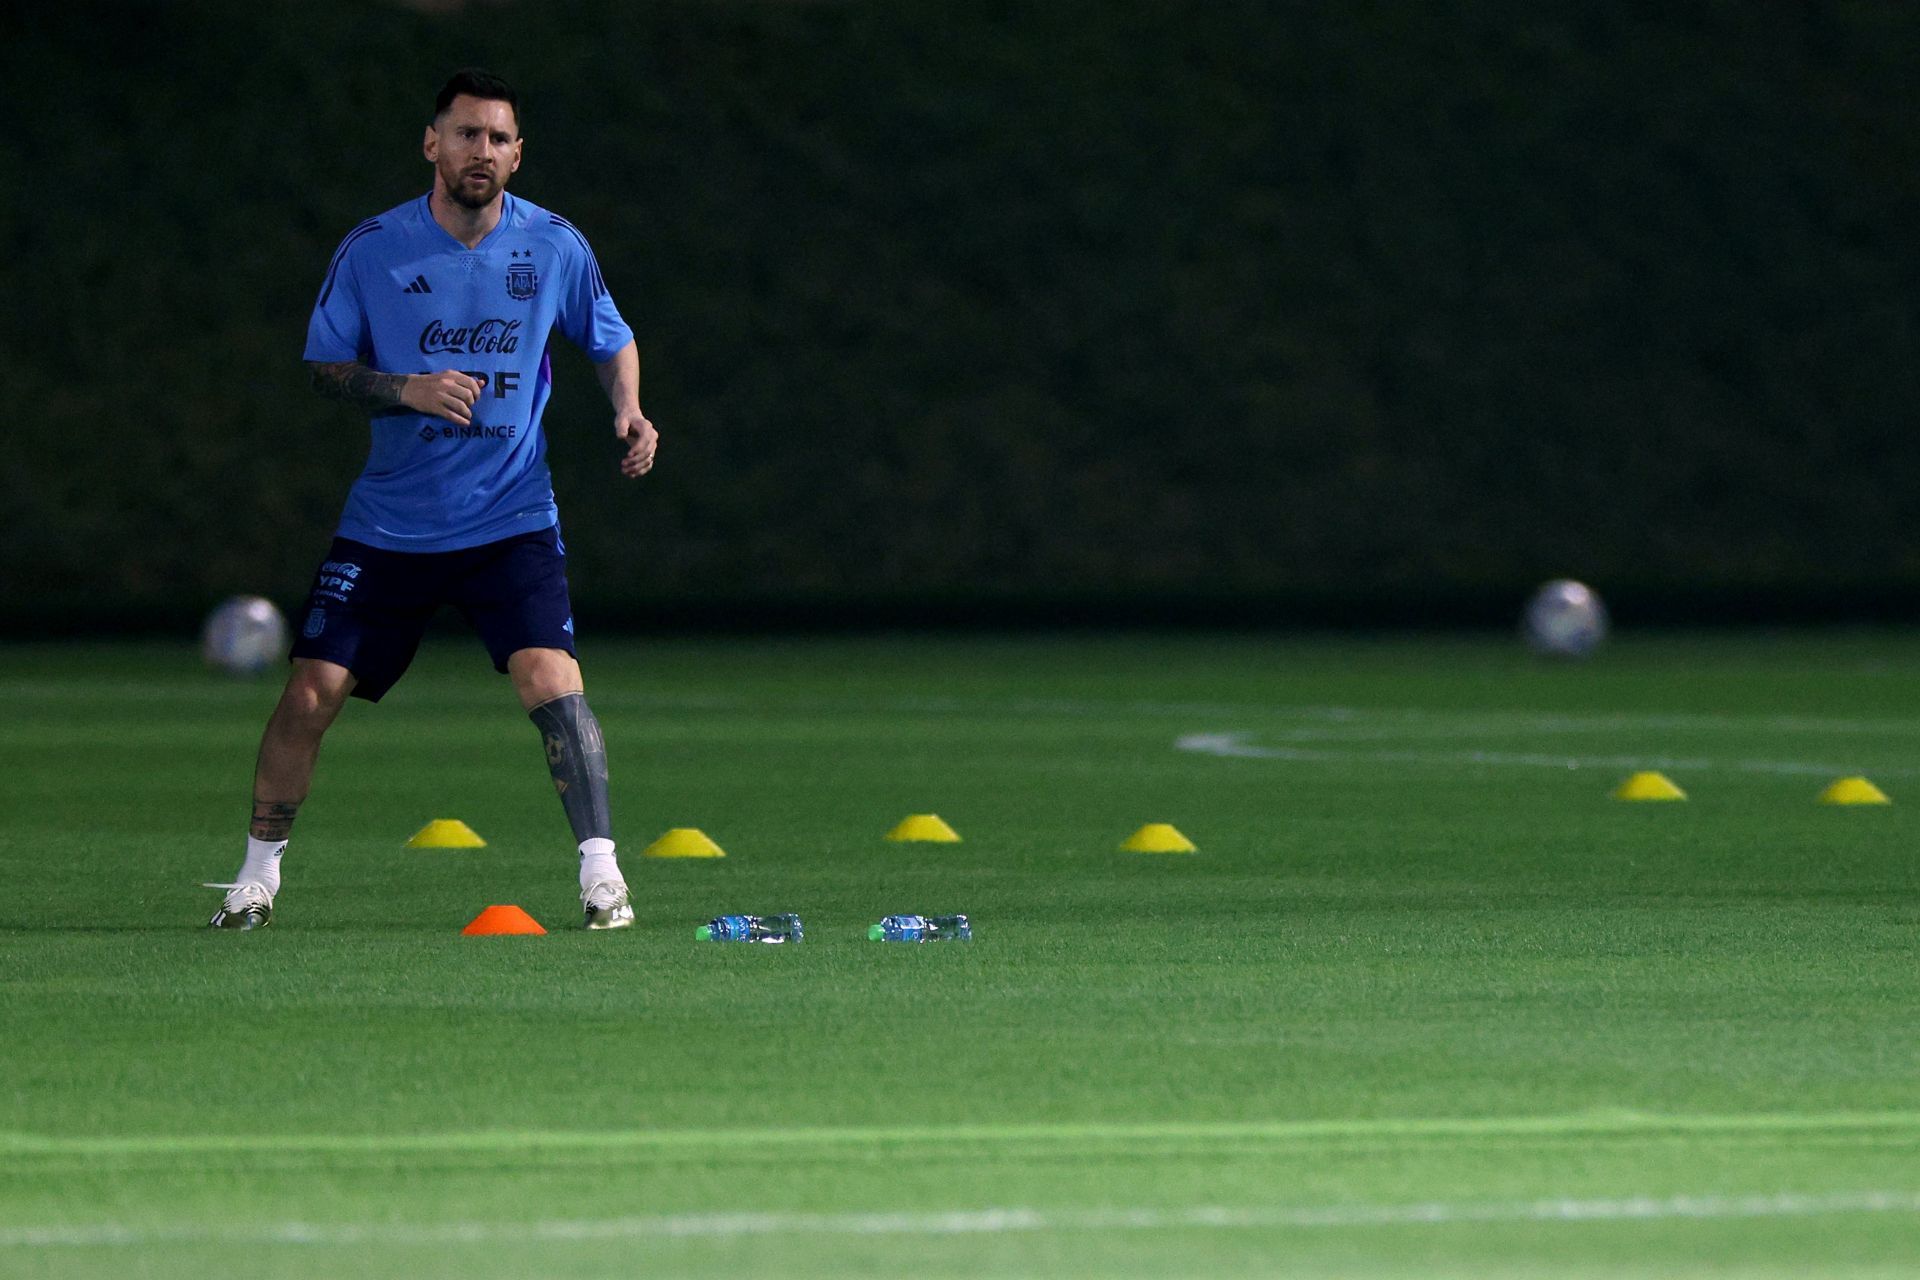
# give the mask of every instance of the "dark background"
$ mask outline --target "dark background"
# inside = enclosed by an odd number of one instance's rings
[[[0,482],[0,630],[179,628],[236,590],[297,604],[365,450],[364,422],[310,393],[300,359],[306,316],[332,248],[355,223],[426,188],[418,141],[436,87],[455,66],[481,62],[520,85],[528,153],[514,190],[565,214],[588,233],[644,355],[644,406],[665,436],[658,470],[637,486],[618,481],[605,403],[583,358],[566,348],[547,422],[580,613],[596,625],[1073,621],[1507,624],[1534,583],[1564,573],[1594,582],[1627,620],[1909,618],[1920,600],[1917,267],[1920,263],[1920,12],[1900,3],[1514,0],[1240,2],[475,3],[432,14],[394,4],[42,6],[0,17],[0,289],[9,416]]]

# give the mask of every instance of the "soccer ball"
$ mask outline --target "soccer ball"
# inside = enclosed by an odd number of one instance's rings
[[[287,650],[287,628],[285,620],[274,604],[262,597],[242,595],[229,598],[211,611],[204,625],[201,638],[203,658],[209,666],[229,674],[250,675],[263,671],[283,658]]]
[[[1538,653],[1561,658],[1582,658],[1588,656],[1605,641],[1608,630],[1608,613],[1599,596],[1585,584],[1569,579],[1559,579],[1543,584],[1528,602],[1522,616],[1522,632],[1529,647]]]

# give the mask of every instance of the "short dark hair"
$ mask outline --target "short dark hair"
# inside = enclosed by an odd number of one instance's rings
[[[455,72],[440,90],[435,99],[433,118],[437,123],[457,96],[466,95],[485,100],[505,101],[512,110],[517,128],[519,124],[518,95],[512,86],[504,79],[482,68],[468,67]]]

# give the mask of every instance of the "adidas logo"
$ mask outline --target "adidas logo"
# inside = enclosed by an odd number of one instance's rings
[[[402,290],[404,294],[431,294],[433,290],[424,275],[419,275]]]

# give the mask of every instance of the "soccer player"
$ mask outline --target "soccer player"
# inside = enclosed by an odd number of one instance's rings
[[[504,190],[523,159],[516,93],[499,77],[471,68],[455,74],[439,92],[422,146],[434,175],[432,190],[354,227],[333,255],[311,316],[305,354],[316,389],[372,415],[370,460],[350,491],[335,539],[316,575],[293,650],[293,670],[260,742],[245,859],[211,920],[213,927],[252,929],[269,923],[290,830],[307,793],[323,737],[349,695],[376,702],[403,675],[437,606],[450,603],[468,617],[540,732],[550,773],[578,845],[583,924],[590,929],[625,928],[635,919],[610,828],[606,753],[599,726],[585,699],[541,420],[552,386],[547,346],[554,328],[588,353],[611,403],[621,474],[634,479],[651,470],[659,437],[638,405],[639,359],[631,331],[617,311],[587,240],[569,221]]]

